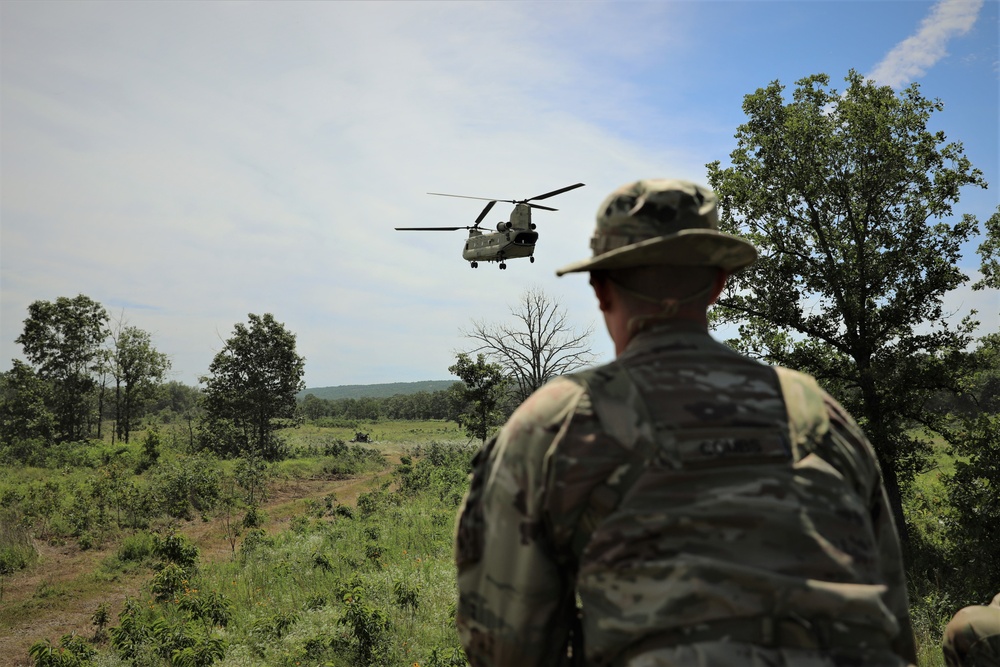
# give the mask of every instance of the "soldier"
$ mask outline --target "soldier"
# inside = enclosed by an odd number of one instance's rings
[[[459,602],[455,621],[468,658],[475,666],[583,664],[637,667],[751,665],[908,665],[916,662],[898,540],[872,447],[850,416],[806,374],[766,366],[714,341],[707,332],[707,308],[720,294],[728,275],[755,262],[757,250],[744,240],[718,231],[715,193],[703,187],[678,180],[644,180],[619,188],[599,206],[592,258],[563,267],[557,274],[587,271],[617,354],[613,363],[550,382],[531,395],[479,454],[456,532]]]
[[[946,627],[943,640],[943,651],[947,667],[1000,667],[1000,594],[996,594],[989,606],[974,605],[960,609]]]

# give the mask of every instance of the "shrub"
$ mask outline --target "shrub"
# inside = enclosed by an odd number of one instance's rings
[[[96,654],[96,650],[91,647],[81,638],[73,634],[61,636],[58,646],[53,646],[48,639],[36,643],[29,648],[29,654],[34,660],[35,667],[77,667],[89,663],[91,658]]]
[[[187,575],[181,567],[174,563],[169,563],[155,574],[150,583],[150,590],[156,600],[161,601],[175,599],[179,596],[187,581]]]
[[[172,533],[163,538],[155,536],[155,552],[157,556],[170,563],[175,564],[184,569],[190,568],[196,564],[199,554],[198,549],[188,537],[176,533]]]
[[[144,531],[123,538],[116,553],[117,558],[122,561],[141,563],[152,558],[157,554],[158,542],[157,536]]]
[[[198,512],[204,512],[215,506],[221,494],[221,474],[215,461],[205,456],[179,457],[173,462],[162,462],[153,467],[150,472],[150,485],[161,506],[163,512],[174,518],[192,519],[192,509]]]
[[[25,568],[37,561],[38,554],[33,544],[28,530],[16,517],[11,511],[0,512],[0,577]]]
[[[391,628],[389,616],[385,611],[367,602],[365,593],[362,588],[358,587],[344,596],[345,614],[337,623],[348,627],[355,642],[360,659],[363,664],[370,664],[382,653]]]

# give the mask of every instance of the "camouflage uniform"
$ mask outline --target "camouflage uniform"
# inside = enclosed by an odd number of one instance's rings
[[[961,609],[948,624],[944,633],[943,650],[946,664],[950,667],[1000,667],[1000,594],[996,594],[989,606],[972,606]]]
[[[456,537],[459,597],[456,619],[461,640],[472,665],[556,665],[565,660],[569,644],[577,664],[640,667],[663,665],[905,665],[915,662],[915,645],[909,619],[899,545],[872,448],[850,416],[808,376],[759,364],[714,341],[701,324],[665,318],[637,332],[614,363],[552,381],[533,394],[477,456],[471,486],[459,519]],[[684,218],[684,199],[664,219]],[[650,204],[636,201],[623,207],[633,215]],[[713,265],[722,265],[716,245],[707,244]],[[742,249],[731,244],[727,256],[743,262]],[[605,216],[616,210],[605,201]],[[690,211],[705,203],[696,197]]]

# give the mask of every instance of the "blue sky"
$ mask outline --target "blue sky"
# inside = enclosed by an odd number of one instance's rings
[[[897,89],[916,80],[925,95],[945,102],[931,124],[959,142],[990,184],[990,190],[965,189],[957,211],[985,219],[996,209],[1000,187],[998,5],[995,0],[754,2],[141,2],[2,2],[0,11],[0,369],[22,354],[17,339],[30,302],[83,293],[105,305],[112,314],[152,333],[155,346],[173,359],[172,378],[193,385],[246,314],[270,312],[296,335],[309,387],[447,378],[456,351],[472,347],[460,332],[474,320],[502,321],[525,288],[537,286],[564,305],[575,327],[594,326],[593,348],[603,361],[613,355],[584,276],[554,277],[554,268],[586,256],[596,206],[612,188],[641,177],[682,177],[705,182],[705,162],[729,159],[744,96],[776,79],[788,87],[809,74],[827,72],[839,89],[851,67]],[[427,196],[429,191],[516,200],[578,182],[587,186],[546,201],[560,211],[535,213],[540,235],[535,264],[522,260],[472,269],[460,257],[465,232],[402,233],[395,226],[470,225],[482,208],[478,202]],[[1000,329],[999,295],[962,289],[948,297],[955,319],[976,307],[985,332]],[[963,266],[974,280],[978,259],[971,244]],[[511,207],[498,203],[486,222],[503,219]]]

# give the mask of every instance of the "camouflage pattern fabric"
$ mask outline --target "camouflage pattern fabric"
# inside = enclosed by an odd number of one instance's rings
[[[961,609],[953,618],[946,627],[943,640],[943,651],[947,667],[1000,667],[1000,594],[997,594],[989,606],[972,606]]]
[[[459,597],[456,620],[461,640],[472,665],[555,665],[567,661],[568,637],[580,624],[586,665],[904,665],[915,663],[915,644],[909,619],[899,545],[872,448],[850,416],[806,375],[771,369],[718,344],[696,325],[677,322],[641,332],[615,362],[575,377],[558,378],[532,395],[477,457],[471,488],[460,514],[456,537]]]

